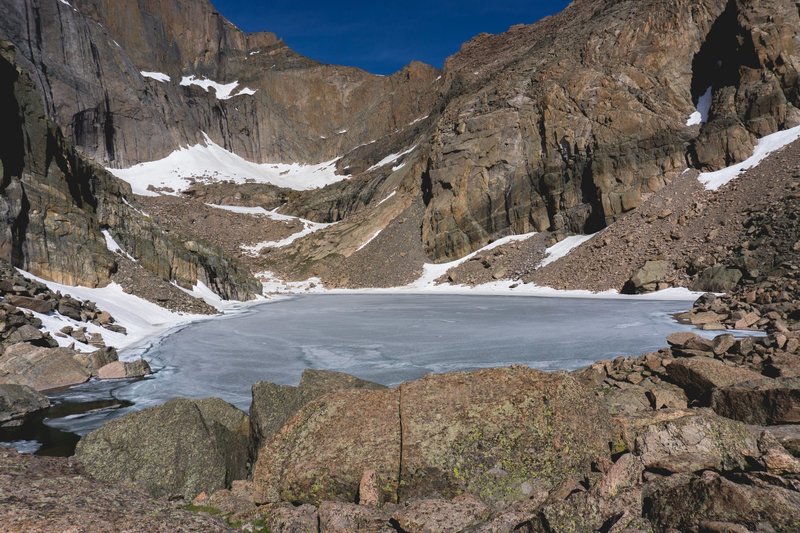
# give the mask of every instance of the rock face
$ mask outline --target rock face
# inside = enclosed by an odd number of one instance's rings
[[[378,390],[386,387],[342,373],[330,371],[307,369],[303,373],[298,387],[279,385],[268,382],[258,382],[252,386],[252,401],[249,413],[252,433],[256,450],[276,433],[288,419],[309,402],[326,394],[340,390],[353,389],[369,389]]]
[[[0,385],[0,427],[12,426],[21,423],[27,415],[46,408],[50,406],[48,398],[29,387],[22,385],[9,384],[5,385]]]
[[[375,470],[383,501],[392,501],[397,495],[401,455],[399,398],[397,392],[392,390],[372,391],[345,390],[333,393],[307,405],[289,420],[260,450],[253,477],[254,481],[261,483],[269,500],[301,502],[318,504],[326,500],[357,502],[357,491],[364,470]]]
[[[425,253],[436,262],[459,257],[507,234],[549,230],[584,234],[603,228],[645,201],[688,167],[712,170],[749,156],[757,138],[799,122],[797,88],[798,53],[795,41],[800,19],[793,0],[771,0],[755,3],[742,0],[574,2],[562,13],[531,26],[517,26],[499,36],[480,35],[447,61],[444,76],[418,63],[386,79],[352,69],[320,65],[291,51],[272,34],[244,35],[216,12],[207,0],[116,2],[108,0],[76,0],[72,5],[16,0],[5,3],[0,35],[19,45],[23,67],[31,73],[46,103],[45,110],[83,152],[110,167],[157,159],[181,144],[200,142],[204,131],[218,144],[252,160],[320,162],[342,156],[338,169],[356,177],[319,193],[299,195],[290,202],[289,211],[332,223],[374,206],[400,185],[397,208],[323,231],[311,247],[298,243],[292,252],[298,265],[351,256],[369,236],[398,218],[420,196],[426,209],[418,218]],[[179,80],[192,75],[255,90],[226,100],[195,86],[181,86]],[[388,154],[404,152],[414,148],[404,169],[370,168]],[[708,90],[710,110],[700,125],[687,125],[687,120]],[[165,83],[141,76],[141,71],[160,71],[172,77]],[[712,282],[731,283],[728,274]]]
[[[696,358],[680,359],[675,361],[666,368],[670,377],[685,390],[691,398],[700,398],[705,397],[706,402],[713,389],[755,379],[761,379],[761,375],[746,369],[728,366],[717,360],[704,357],[694,357]]]
[[[551,489],[574,472],[589,466],[593,459],[607,454],[611,428],[607,413],[572,376],[560,374],[547,374],[524,368],[514,368],[430,376],[395,389],[371,391],[347,390],[326,395],[304,406],[261,449],[253,477],[273,501],[280,500],[317,503],[323,500],[356,501],[359,483],[365,470],[375,470],[383,501],[407,501],[419,495],[439,494],[448,497],[467,491],[488,502],[523,500],[536,491]]]
[[[423,176],[427,207],[422,236],[431,258],[454,259],[504,234],[566,228],[577,233],[590,233],[617,219],[686,168],[687,157],[698,169],[718,168],[750,156],[755,138],[797,124],[800,101],[794,87],[800,62],[795,42],[800,20],[794,1],[776,0],[755,3],[735,0],[610,2],[574,1],[565,11],[531,26],[515,27],[505,34],[478,36],[461,49],[445,66],[445,90],[450,98],[436,129],[428,168]],[[687,118],[709,86],[712,99],[708,122],[698,127],[686,127]]]
[[[141,265],[158,276],[190,288],[200,280],[224,297],[247,300],[259,290],[258,284],[213,247],[197,244],[188,247],[179,236],[169,235],[147,217],[126,203],[130,188],[77,153],[64,139],[59,130],[45,119],[39,96],[27,75],[15,65],[15,50],[7,42],[0,47],[0,112],[8,140],[0,150],[3,178],[0,188],[0,213],[3,223],[0,229],[0,258],[35,274],[64,284],[92,286],[105,285],[117,267],[114,255],[108,249],[102,231],[107,229],[127,252],[135,256]],[[69,316],[68,306],[62,301],[63,311]]]
[[[112,421],[81,439],[76,449],[76,456],[92,476],[101,480],[137,483],[154,496],[179,496],[190,500],[203,491],[209,492],[228,487],[233,480],[246,478],[247,472],[249,423],[246,415],[220,399],[199,400],[174,399],[161,406],[143,411]]]
[[[384,136],[430,113],[437,96],[437,70],[415,62],[393,76],[383,78],[357,69],[322,65],[297,54],[271,33],[246,35],[222,17],[207,0],[147,1],[78,0],[70,3],[15,0],[4,3],[0,37],[14,42],[21,50],[23,67],[33,76],[44,98],[48,115],[64,128],[66,137],[90,157],[108,166],[124,167],[161,158],[182,145],[200,143],[204,131],[217,143],[250,160],[261,162],[318,162],[330,160],[359,146]],[[222,99],[196,86],[181,86],[182,79],[191,76],[224,84],[239,82],[230,99]],[[164,83],[143,76],[140,71],[164,73],[172,78]],[[26,30],[35,19],[35,33]],[[255,94],[238,94],[246,88]]]
[[[704,523],[726,523],[733,528],[734,524],[747,525],[747,530],[761,529],[760,525],[776,531],[791,531],[795,529],[800,515],[800,492],[779,488],[735,483],[716,473],[707,471],[700,477],[681,476],[664,482],[662,486],[645,497],[647,517],[665,530],[685,530],[694,525]],[[718,505],[714,502],[727,502],[723,505]]]
[[[640,458],[645,468],[674,473],[690,473],[705,469],[734,470],[746,467],[748,457],[756,454],[757,450],[756,440],[743,424],[720,417],[706,411],[693,412],[685,411],[676,413],[663,422],[648,425],[635,438],[635,452]]]

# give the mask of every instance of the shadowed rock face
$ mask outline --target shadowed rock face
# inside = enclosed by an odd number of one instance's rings
[[[128,186],[82,156],[64,139],[59,129],[45,119],[39,96],[27,75],[15,65],[15,50],[7,43],[0,42],[0,116],[8,143],[0,151],[3,180],[0,189],[0,257],[36,275],[65,284],[91,286],[105,285],[117,267],[114,256],[108,249],[101,231],[108,227],[121,246],[136,256],[142,266],[166,280],[174,280],[185,286],[192,286],[200,279],[222,296],[248,300],[258,289],[258,283],[222,255],[216,248],[169,235],[149,218],[126,203],[125,198],[131,194]]]
[[[201,142],[205,131],[215,142],[254,162],[318,162],[332,159],[360,145],[378,139],[429,113],[437,97],[437,70],[417,62],[391,77],[379,77],[354,68],[326,66],[298,55],[270,33],[246,35],[221,16],[207,0],[180,0],[168,3],[151,0],[79,0],[72,3],[13,0],[3,3],[0,36],[18,45],[24,68],[33,75],[44,97],[48,115],[64,128],[65,136],[96,161],[112,167],[127,167],[136,163],[160,159],[180,146]],[[223,83],[240,82],[235,94],[245,86],[257,93],[220,100],[197,86],[180,87],[181,77],[193,75]],[[164,72],[173,78],[167,84],[142,77],[140,71]]]
[[[480,36],[466,44],[445,66],[446,92],[451,96],[436,131],[428,169],[422,179],[429,203],[421,234],[430,257],[451,260],[506,234],[561,229],[584,233],[596,231],[633,208],[689,165],[712,170],[750,156],[756,138],[798,123],[797,69],[800,62],[795,42],[800,21],[794,1],[778,0],[757,3],[732,0],[652,1],[577,1],[558,15],[531,26],[520,26],[498,36]],[[709,86],[713,96],[708,122],[699,128],[686,126],[687,118]]]

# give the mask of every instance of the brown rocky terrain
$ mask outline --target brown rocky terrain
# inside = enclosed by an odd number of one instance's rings
[[[680,319],[721,334],[712,340],[692,334],[672,334],[658,352],[601,361],[574,373],[544,373],[522,367],[433,375],[389,389],[337,373],[307,372],[298,387],[256,383],[249,415],[218,399],[178,400],[115,420],[80,440],[76,462],[0,454],[0,529],[176,530],[365,531],[645,531],[797,531],[800,520],[800,343],[798,214],[800,142],[786,148],[717,192],[704,191],[695,174],[749,157],[757,138],[800,122],[797,38],[800,12],[791,0],[575,1],[560,15],[495,36],[479,35],[448,61],[443,75],[419,64],[385,80],[359,71],[317,64],[292,52],[273,35],[244,36],[203,0],[46,3],[12,0],[1,8],[0,33],[19,45],[21,69],[7,44],[0,51],[0,111],[12,136],[0,149],[3,179],[0,209],[7,224],[0,250],[11,264],[59,281],[97,286],[116,278],[162,304],[197,309],[170,281],[188,287],[201,280],[222,296],[245,299],[258,289],[250,274],[267,269],[298,280],[314,275],[334,286],[398,286],[418,278],[423,262],[452,260],[507,235],[539,231],[539,236],[482,253],[446,275],[451,282],[474,284],[500,278],[564,288],[645,292],[677,285],[729,294],[706,294]],[[144,368],[120,363],[111,348],[84,355],[61,347],[25,309],[65,313],[112,328],[113,320],[92,304],[47,291],[4,266],[0,370],[0,424],[18,424],[47,405],[37,391],[99,377],[127,377]],[[85,159],[44,115],[54,119],[83,153],[114,167],[160,156],[206,131],[220,144],[248,158],[315,161],[345,154],[337,165],[353,177],[319,191],[295,192],[251,184],[198,186],[181,197],[133,199],[128,187]],[[204,203],[259,206],[335,224],[287,247],[244,260],[239,244],[286,237],[300,227],[212,209]],[[224,102],[196,87],[179,87],[176,80],[191,73],[258,90]],[[571,234],[603,231],[559,262],[538,270],[545,248]],[[712,101],[707,123],[687,127],[685,121],[709,86]],[[108,230],[137,263],[108,251],[101,230]],[[169,84],[142,78],[139,70],[161,70],[173,77]],[[755,329],[763,336],[733,336],[723,329]],[[378,169],[372,166],[391,152],[408,152]],[[84,328],[59,333],[92,343]]]
[[[71,459],[19,455],[12,451],[0,450],[0,532],[32,532],[75,531],[110,532],[114,531],[189,532],[200,531],[219,532],[231,530],[222,522],[211,517],[188,512],[166,502],[153,499],[138,488],[99,482],[92,479]]]
[[[427,251],[433,259],[454,259],[504,234],[565,229],[577,233],[593,233],[632,209],[688,166],[716,169],[749,156],[756,138],[798,123],[796,92],[798,13],[793,1],[747,2],[721,0],[704,2],[573,2],[564,12],[531,26],[520,26],[498,36],[481,36],[467,43],[445,66],[445,90],[455,94],[439,119],[423,184],[429,199],[422,232]],[[697,99],[711,85],[713,98],[708,122],[698,129],[685,125]]]
[[[717,191],[706,191],[690,171],[680,176],[666,189],[656,194],[645,203],[556,264],[538,270],[524,280],[541,285],[566,289],[621,290],[629,279],[648,261],[663,261],[663,269],[654,280],[665,286],[685,286],[701,290],[727,291],[739,282],[763,278],[785,261],[797,261],[798,224],[795,218],[800,206],[800,142],[795,142]],[[730,268],[741,272],[732,285],[713,287],[704,285],[701,277],[713,274],[713,268]]]
[[[316,275],[332,286],[383,286],[410,281],[422,262],[452,260],[508,234],[551,231],[559,241],[565,234],[594,232],[662,200],[680,203],[692,194],[684,168],[714,169],[748,157],[758,137],[797,124],[797,10],[790,0],[759,2],[711,0],[674,5],[660,0],[641,2],[573,2],[565,12],[530,26],[518,26],[503,34],[477,36],[448,61],[440,81],[436,72],[419,65],[386,79],[350,69],[323,66],[297,55],[271,34],[246,36],[221,17],[206,0],[185,0],[177,3],[76,1],[74,5],[40,6],[17,0],[4,8],[10,13],[3,30],[20,48],[20,60],[42,90],[48,111],[82,150],[108,165],[121,166],[164,155],[165,148],[196,142],[202,130],[221,145],[249,159],[314,162],[342,155],[338,168],[353,178],[316,191],[296,192],[255,185],[196,187],[188,197],[241,205],[284,206],[282,212],[336,224],[281,251],[269,251],[257,267],[296,280]],[[520,281],[587,289],[621,288],[642,265],[631,259],[612,266],[595,264],[593,273],[559,280],[573,268],[534,269],[541,243],[534,241],[529,252],[509,255],[485,273],[469,264],[461,279],[477,284],[502,273]],[[689,285],[716,258],[714,248],[678,243],[691,257],[678,257],[654,285]],[[195,87],[174,87],[178,77],[190,73],[224,81],[234,78],[258,92],[224,101]],[[707,122],[687,127],[685,121],[709,86],[712,100]],[[20,32],[21,20],[35,20],[49,30],[36,42]],[[161,70],[174,78],[172,84],[140,79],[138,70]],[[389,154],[417,147],[401,159],[377,169],[371,166]],[[609,228],[609,258],[628,249]],[[653,235],[645,260],[669,254]],[[53,65],[66,51],[88,60]],[[616,231],[635,244],[632,220]],[[215,244],[237,249],[223,234]],[[172,219],[175,229],[187,230],[185,220]],[[159,264],[157,275],[168,278],[172,273]],[[421,195],[425,210],[410,209]],[[96,49],[90,62],[87,41]]]
[[[354,178],[319,191],[292,196],[283,211],[326,222],[344,221],[270,258],[270,269],[291,278],[319,275],[327,285],[365,286],[330,265],[346,264],[364,242],[401,213],[421,191],[426,209],[417,222],[428,263],[456,259],[501,237],[534,231],[553,232],[557,240],[570,233],[591,233],[609,227],[608,261],[618,253],[625,259],[616,265],[582,263],[574,279],[569,278],[572,268],[560,267],[533,273],[533,250],[503,264],[502,270],[526,281],[572,288],[596,289],[621,288],[645,262],[626,253],[630,242],[651,257],[670,254],[667,245],[682,238],[679,232],[661,245],[659,235],[637,239],[635,217],[643,205],[680,204],[658,209],[693,210],[694,197],[712,199],[684,173],[685,169],[713,170],[748,157],[759,137],[797,124],[797,11],[792,1],[758,3],[717,1],[679,4],[660,2],[574,2],[565,12],[531,26],[519,26],[502,35],[477,37],[446,62],[441,111],[399,135],[396,143],[382,146],[383,153],[417,147],[400,166],[359,174],[357,161],[344,163],[356,170]],[[702,270],[715,264],[716,246],[734,243],[691,243],[689,238],[672,244],[701,262],[692,266],[678,264],[665,282],[688,286]],[[687,119],[709,85],[713,96],[707,122],[687,127]],[[372,145],[356,150],[356,160],[379,160]],[[469,283],[487,280],[474,271],[467,276]],[[401,267],[405,272],[420,268],[414,264]],[[629,220],[614,232],[614,222]],[[380,203],[394,191],[391,202]]]

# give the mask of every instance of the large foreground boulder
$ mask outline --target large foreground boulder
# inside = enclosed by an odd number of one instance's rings
[[[39,391],[54,389],[86,382],[90,377],[90,373],[80,362],[75,359],[76,352],[67,348],[57,348],[39,347],[28,344],[18,344],[7,348],[0,360],[0,383],[14,383],[28,386]]]
[[[706,405],[714,389],[728,386],[746,381],[763,378],[760,374],[745,368],[730,366],[718,360],[708,357],[694,357],[683,359],[677,359],[667,366],[667,372],[671,380],[684,389],[689,399],[698,399]]]
[[[740,484],[713,472],[707,471],[698,476],[683,474],[667,478],[653,489],[647,491],[643,508],[645,515],[658,531],[781,531],[790,532],[797,531],[800,523],[800,492],[780,487],[756,483],[744,476]]]
[[[375,470],[382,499],[392,501],[397,495],[401,454],[399,397],[396,390],[346,390],[332,393],[306,405],[260,450],[252,479],[262,485],[265,497],[271,502],[286,501],[318,504],[326,500],[355,502],[363,471]]]
[[[202,491],[210,492],[227,487],[233,480],[246,478],[249,441],[249,420],[244,413],[219,398],[202,400],[174,399],[163,405],[126,416],[111,422],[81,439],[76,449],[76,456],[92,476],[105,481],[134,482],[144,487],[150,494],[157,496],[193,498]]]
[[[23,385],[11,384],[0,385],[0,427],[18,425],[29,415],[46,408],[50,406],[48,398],[29,387]]]
[[[712,408],[720,415],[750,424],[766,425],[789,424],[800,424],[800,377],[791,378],[769,378],[741,383],[715,390],[712,395]]]
[[[269,499],[318,504],[322,500],[357,501],[358,484],[366,470],[375,471],[383,501],[407,501],[436,494],[446,498],[468,492],[487,502],[512,501],[529,498],[535,493],[546,492],[576,472],[587,471],[595,458],[608,456],[611,431],[608,413],[586,388],[570,375],[543,373],[527,368],[519,367],[429,376],[391,390],[347,390],[326,395],[304,406],[261,449],[253,477]]]
[[[253,385],[250,413],[251,428],[256,450],[279,430],[288,419],[308,403],[326,394],[341,390],[354,389],[380,390],[387,388],[382,385],[357,378],[340,372],[311,369],[306,369],[302,374],[299,386],[295,387],[265,382],[259,382]]]

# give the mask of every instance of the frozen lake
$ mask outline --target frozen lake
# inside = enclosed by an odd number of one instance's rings
[[[48,420],[46,424],[82,434],[122,412],[158,404],[176,396],[203,397],[219,396],[243,409],[249,408],[251,384],[263,380],[296,385],[305,367],[338,370],[391,386],[428,373],[501,366],[519,363],[543,370],[576,369],[600,359],[644,353],[665,346],[665,336],[672,332],[692,329],[673,321],[672,314],[690,308],[689,302],[490,296],[408,295],[305,295],[253,307],[242,313],[190,325],[158,341],[144,354],[158,373],[147,379],[134,382],[89,383],[58,396],[61,400],[80,401],[124,400],[135,405]]]

